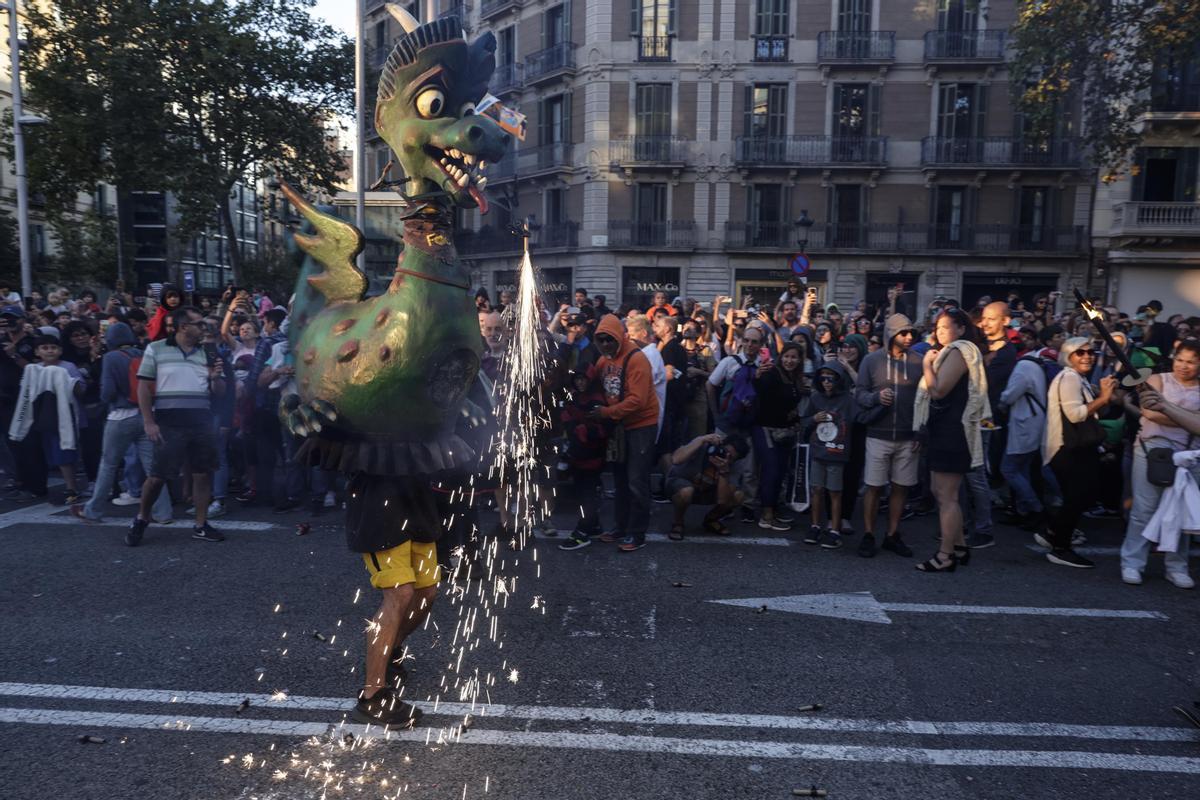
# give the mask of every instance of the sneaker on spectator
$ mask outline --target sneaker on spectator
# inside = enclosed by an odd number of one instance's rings
[[[782,523],[790,525],[795,522],[795,518],[792,514],[785,512],[781,513],[778,507],[775,514],[775,519]]]
[[[1074,529],[1072,537],[1072,546],[1081,546],[1087,542],[1087,538],[1085,533],[1078,529]]]
[[[1083,516],[1090,519],[1120,518],[1122,515],[1120,511],[1109,509],[1098,503],[1095,507],[1085,512]]]
[[[805,544],[815,545],[820,543],[822,531],[823,529],[817,525],[810,525],[809,530],[803,540]]]
[[[791,529],[791,526],[783,522],[777,518],[771,518],[761,517],[757,523],[758,527],[765,529],[779,531],[787,531]]]
[[[984,549],[994,546],[995,542],[995,537],[991,534],[977,532],[973,532],[965,538],[966,546],[970,549]]]
[[[138,546],[142,541],[145,531],[149,524],[148,521],[144,520],[137,516],[135,516],[126,534],[125,539],[127,546],[134,547]]]
[[[382,727],[386,730],[400,730],[412,728],[418,724],[423,715],[420,709],[402,701],[392,689],[386,687],[378,690],[370,699],[365,699],[360,694],[358,702],[351,712],[351,717],[355,722]]]
[[[324,508],[337,508],[337,499],[334,491],[331,490],[326,492],[323,501]]]
[[[748,505],[741,505],[742,517],[742,523],[752,523],[756,522],[758,518],[756,513],[752,507]]]
[[[1043,533],[1039,532],[1034,534],[1034,540],[1036,544],[1044,548],[1052,550],[1053,546]]]
[[[140,498],[133,496],[127,492],[123,492],[117,497],[112,499],[111,504],[118,506],[125,506],[138,505],[140,502]]]
[[[652,502],[656,504],[670,504],[671,502],[670,498],[665,495],[661,493],[653,493],[651,496]]]
[[[1143,582],[1143,578],[1141,572],[1133,568],[1122,568],[1121,573],[1121,578],[1124,583],[1131,585],[1141,585]]]
[[[838,549],[843,546],[843,542],[840,533],[831,529],[827,529],[823,531],[820,542],[820,547],[824,549]]]
[[[78,503],[71,505],[70,510],[71,514],[83,523],[93,525],[101,524],[104,518],[93,518],[89,517],[84,513],[85,505]]]
[[[169,518],[161,519],[153,518],[152,520],[155,524],[162,525],[170,525],[174,523],[174,518]]]
[[[840,534],[844,537],[851,536],[855,535],[856,531],[850,523],[844,520],[840,529]]]
[[[896,534],[884,537],[881,544],[881,548],[892,552],[902,557],[908,558],[912,557],[913,552],[902,540],[898,531]]]
[[[646,543],[644,539],[639,541],[632,536],[626,536],[618,545],[618,551],[623,552],[634,552],[644,547]]]
[[[223,500],[213,500],[210,504],[207,511],[207,518],[218,518],[225,515],[227,513]]]
[[[210,524],[206,523],[201,526],[193,526],[193,531],[192,538],[204,541],[213,542],[220,542],[225,540],[225,536],[215,529]]]
[[[1074,550],[1067,550],[1053,550],[1046,554],[1047,559],[1052,563],[1063,566],[1084,569],[1090,569],[1095,568],[1095,563],[1078,554]]]
[[[1168,570],[1165,575],[1166,580],[1178,588],[1183,589],[1191,589],[1195,588],[1195,582],[1190,575],[1185,572]]]
[[[65,495],[64,504],[70,506],[78,504],[84,499],[83,494],[77,491],[70,491]]]
[[[577,530],[574,531],[562,542],[558,546],[560,550],[568,551],[581,549],[591,545],[591,537]]]
[[[866,558],[870,558],[876,556],[876,547],[875,538],[872,533],[864,533],[857,550],[859,556]]]
[[[289,498],[273,506],[273,512],[278,514],[290,512],[302,506],[303,505],[303,501],[297,498]]]
[[[235,499],[243,503],[250,503],[254,502],[257,496],[256,490],[252,488],[248,488],[241,493],[236,495]]]
[[[601,543],[613,543],[619,541],[616,532],[608,531],[600,534],[597,538]]]

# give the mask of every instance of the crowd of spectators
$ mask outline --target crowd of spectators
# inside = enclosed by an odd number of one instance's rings
[[[628,553],[644,547],[654,504],[672,505],[668,539],[731,535],[730,522],[794,536],[812,546],[835,551],[853,537],[858,556],[914,558],[906,520],[936,513],[939,545],[916,569],[950,573],[996,541],[998,524],[1030,533],[1053,564],[1082,569],[1095,565],[1077,550],[1086,539],[1087,519],[1122,519],[1121,579],[1141,584],[1153,548],[1164,551],[1165,578],[1188,589],[1188,534],[1163,506],[1196,497],[1177,488],[1174,457],[1200,442],[1200,317],[1164,316],[1156,299],[1129,314],[1105,305],[1098,312],[1135,367],[1154,374],[1137,390],[1121,385],[1127,371],[1087,314],[1058,294],[981,299],[970,308],[940,297],[918,314],[899,285],[878,309],[863,301],[844,311],[796,282],[776,297],[701,302],[657,293],[648,308],[617,307],[581,289],[554,313],[542,307],[546,412],[553,424],[539,442],[549,473],[538,481],[565,514],[579,509],[559,547],[571,551],[604,541]],[[280,423],[279,400],[295,390],[286,310],[261,291],[229,287],[218,299],[198,298],[190,306],[179,288],[164,284],[144,296],[59,289],[25,298],[0,285],[0,406],[8,434],[0,459],[10,499],[49,498],[63,502],[84,522],[102,522],[111,505],[138,507],[125,541],[136,546],[152,524],[169,524],[184,507],[197,540],[221,541],[218,519],[235,504],[319,513],[338,504],[336,476],[295,461],[300,442]],[[499,376],[513,333],[512,296],[476,293],[486,376]],[[515,498],[500,485],[493,494],[503,533],[512,530]],[[536,532],[555,536],[558,527],[548,518]],[[50,492],[51,475],[62,479],[62,496]]]
[[[1028,305],[1015,291],[1005,299],[981,298],[970,309],[941,296],[919,314],[902,306],[908,294],[898,285],[879,309],[860,301],[851,311],[817,303],[817,293],[796,281],[776,298],[745,298],[739,307],[722,295],[707,304],[658,292],[649,308],[611,308],[582,288],[554,314],[542,308],[548,365],[545,390],[555,397],[558,469],[581,514],[559,547],[570,551],[605,541],[628,553],[644,547],[654,502],[674,506],[668,538],[731,534],[728,521],[793,535],[816,548],[839,549],[853,535],[858,556],[874,558],[881,550],[906,559],[914,557],[903,524],[915,516],[937,514],[938,549],[915,567],[925,572],[949,572],[970,563],[972,553],[995,544],[998,524],[1030,533],[1054,565],[1087,569],[1095,565],[1077,550],[1087,539],[1085,519],[1126,519],[1120,576],[1127,584],[1141,583],[1153,545],[1166,552],[1165,578],[1183,589],[1195,585],[1187,570],[1189,537],[1178,522],[1186,513],[1156,513],[1164,501],[1195,504],[1195,492],[1164,493],[1174,480],[1174,454],[1196,449],[1199,430],[1171,417],[1200,413],[1200,317],[1164,316],[1156,299],[1128,314],[1108,305],[1095,309],[1136,369],[1154,373],[1136,390],[1118,381],[1129,373],[1088,314],[1057,292],[1034,296]],[[511,296],[475,295],[490,360],[501,362],[509,333]],[[613,489],[604,494],[602,474],[611,470]],[[705,509],[689,521],[692,506]]]

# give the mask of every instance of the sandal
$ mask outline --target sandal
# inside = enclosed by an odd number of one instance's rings
[[[703,526],[705,531],[716,535],[727,536],[731,533],[729,529],[718,520],[714,519],[706,519]]]
[[[916,569],[923,572],[953,572],[958,564],[953,554],[952,554],[944,561],[939,558],[941,554],[939,551],[935,556],[920,564],[916,565]]]
[[[971,556],[971,552],[969,548],[965,547],[955,546],[954,550],[955,550],[953,557],[959,566],[965,567],[969,564]]]
[[[668,534],[668,538],[673,541],[682,541],[684,538],[684,528],[682,524],[673,524]]]

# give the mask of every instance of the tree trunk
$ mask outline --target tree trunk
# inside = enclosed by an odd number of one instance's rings
[[[225,233],[229,263],[232,271],[232,280],[236,286],[242,286],[242,254],[240,248],[240,244],[235,227],[229,197],[229,190],[226,190],[220,210],[220,219]]]

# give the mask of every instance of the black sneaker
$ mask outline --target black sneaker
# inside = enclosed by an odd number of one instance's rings
[[[394,660],[389,660],[386,673],[386,685],[395,689],[403,688],[407,683],[409,676],[407,671],[401,662],[402,656]]]
[[[585,534],[578,531],[574,531],[562,542],[558,546],[560,550],[568,551],[581,549],[591,545],[591,538]]]
[[[273,510],[276,514],[289,512],[301,507],[304,504],[302,500],[295,498],[290,498],[276,505]]]
[[[210,542],[220,542],[225,540],[224,535],[219,532],[206,522],[203,526],[194,526],[193,531],[192,538]]]
[[[966,545],[969,549],[983,549],[991,547],[995,545],[995,537],[989,534],[974,532],[967,536],[965,541]]]
[[[757,515],[753,508],[747,505],[743,505],[741,508],[742,514],[742,523],[755,523],[757,520]]]
[[[789,525],[795,522],[795,518],[792,514],[785,512],[780,512],[777,508],[775,515],[775,519],[780,522]]]
[[[891,536],[885,536],[881,544],[881,548],[892,552],[902,557],[909,558],[913,556],[913,551],[905,544],[898,533]]]
[[[809,531],[803,540],[805,544],[815,545],[819,544],[823,530],[819,525],[810,525]]]
[[[843,542],[840,533],[830,529],[826,529],[821,536],[820,547],[824,549],[838,549],[843,546]]]
[[[858,555],[865,558],[870,558],[875,556],[876,552],[875,536],[871,533],[864,533],[863,538],[860,542],[857,551]]]
[[[369,699],[359,696],[359,700],[350,715],[353,720],[360,723],[379,726],[389,730],[401,730],[415,727],[424,715],[418,708],[402,701],[392,689],[384,688],[379,690]]]
[[[1083,569],[1090,569],[1095,568],[1095,563],[1081,556],[1072,550],[1053,550],[1045,555],[1050,562],[1058,565]]]
[[[135,516],[125,536],[125,542],[127,546],[134,547],[138,546],[141,542],[148,526],[149,522],[139,517]]]
[[[671,504],[671,499],[665,495],[660,493],[656,493],[651,495],[652,503],[659,504]]]

